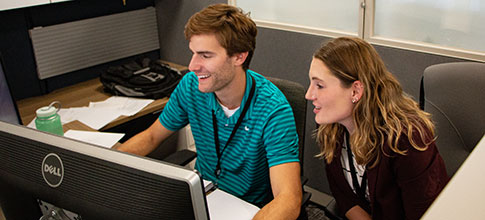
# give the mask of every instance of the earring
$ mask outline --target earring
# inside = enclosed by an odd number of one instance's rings
[[[357,101],[357,99],[355,98],[354,99],[353,97],[352,102],[354,105]]]

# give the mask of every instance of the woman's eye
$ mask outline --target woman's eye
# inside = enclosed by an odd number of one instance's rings
[[[320,84],[318,84],[316,85],[318,89],[320,89],[324,88],[324,86]]]

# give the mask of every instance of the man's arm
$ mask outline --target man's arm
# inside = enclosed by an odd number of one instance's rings
[[[296,219],[298,216],[301,208],[302,192],[302,188],[300,180],[300,164],[297,162],[293,162],[289,163],[286,163],[274,166],[269,169],[271,185],[274,197],[272,201],[265,206],[255,215],[254,219]]]
[[[160,122],[158,118],[150,127],[134,136],[116,148],[118,150],[142,156],[145,156],[151,152],[159,146],[159,144],[174,132],[165,128]]]

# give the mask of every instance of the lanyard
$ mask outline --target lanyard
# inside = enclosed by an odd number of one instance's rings
[[[364,174],[362,178],[361,184],[358,183],[357,174],[356,170],[354,166],[352,153],[350,144],[349,139],[349,135],[347,132],[346,134],[347,150],[349,165],[352,178],[352,183],[355,189],[358,196],[365,201],[366,201],[366,197],[365,196],[366,192],[367,176],[367,171],[364,171]]]
[[[248,98],[244,104],[244,108],[241,113],[234,128],[233,129],[230,136],[221,152],[218,134],[217,120],[215,114],[213,109],[212,111],[213,126],[214,134],[214,140],[216,149],[217,159],[217,164],[214,173],[218,179],[221,172],[221,168],[220,161],[223,153],[234,136],[244,117],[248,109],[255,90],[255,81],[253,77],[251,77],[252,81],[252,85]]]

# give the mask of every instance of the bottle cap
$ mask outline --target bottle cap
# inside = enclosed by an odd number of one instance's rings
[[[49,117],[53,115],[57,112],[57,109],[55,107],[51,106],[45,106],[36,110],[36,113],[37,117]]]
[[[36,113],[37,117],[46,118],[44,117],[49,117],[57,113],[58,109],[58,108],[55,107],[54,104],[60,104],[59,102],[55,101],[56,102],[52,102],[49,106],[45,106],[40,108],[36,110]]]

